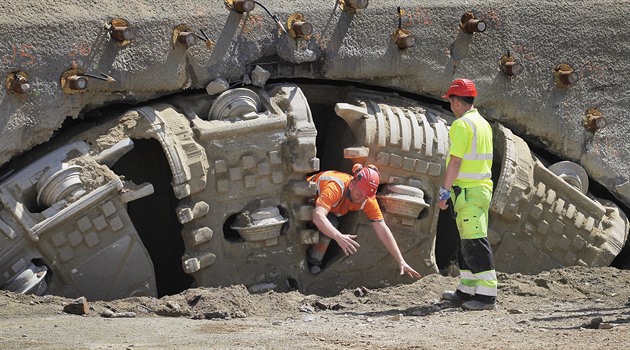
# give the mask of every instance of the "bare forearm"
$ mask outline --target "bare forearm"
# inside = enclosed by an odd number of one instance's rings
[[[462,159],[451,155],[451,158],[446,170],[443,185],[444,189],[450,190],[454,182],[458,175],[461,164]]]
[[[320,207],[316,207],[313,212],[313,217],[312,221],[317,227],[320,232],[333,239],[336,240],[341,233],[337,230],[327,218],[327,214],[328,214],[326,210]]]
[[[407,263],[404,259],[401,253],[397,243],[391,231],[387,225],[383,221],[373,222],[373,227],[379,239],[399,265],[400,275],[407,273],[410,277],[415,278],[421,277],[421,275],[411,267]]]
[[[399,263],[403,262],[404,260],[396,241],[391,232],[388,228],[382,228],[382,227],[375,230],[378,238],[386,248],[392,257]]]
[[[357,236],[355,235],[343,234],[336,228],[333,225],[327,217],[328,211],[322,207],[315,207],[313,214],[313,221],[318,228],[319,231],[325,235],[336,241],[342,251],[347,255],[354,254],[360,246],[360,244],[354,240]]]

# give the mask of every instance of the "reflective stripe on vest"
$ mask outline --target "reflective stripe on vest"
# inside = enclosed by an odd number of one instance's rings
[[[472,130],[473,134],[471,142],[471,148],[470,152],[463,155],[463,160],[474,161],[485,161],[493,159],[493,153],[478,153],[477,150],[478,145],[477,134],[477,129],[475,123],[464,115],[465,116],[460,117],[459,119],[466,123]],[[463,172],[459,172],[457,178],[459,179],[482,180],[491,178],[491,172],[477,173]]]
[[[477,130],[475,125],[473,121],[464,116],[463,115],[460,119],[468,124],[471,128],[473,132],[473,136],[471,144],[471,152],[464,155],[463,159],[470,160],[493,160],[493,153],[477,153]]]
[[[342,194],[340,198],[337,202],[333,204],[333,208],[337,206],[343,199],[345,195],[345,186],[344,182],[340,179],[334,176],[329,175],[325,175],[330,172],[326,172],[319,176],[317,180],[317,184],[318,194],[320,193],[320,181],[324,180],[327,181],[332,181],[339,185]],[[367,199],[363,201],[363,202],[360,209],[363,209],[367,201]],[[336,215],[339,216],[341,215]]]
[[[460,179],[467,179],[480,180],[487,179],[491,178],[491,172],[481,173],[471,173],[459,172],[457,178]]]
[[[338,178],[333,176],[325,175],[329,172],[324,172],[317,180],[318,195],[320,191],[321,192],[320,188],[321,184],[320,182],[323,180],[328,181],[333,181],[338,184],[341,190],[342,194],[339,200],[335,203],[334,203],[333,207],[335,207],[340,203],[343,198],[345,190],[345,186],[343,182]]]

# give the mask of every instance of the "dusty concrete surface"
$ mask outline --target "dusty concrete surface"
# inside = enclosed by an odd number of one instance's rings
[[[502,122],[559,157],[581,163],[592,178],[603,185],[626,205],[630,204],[629,158],[630,146],[625,141],[630,128],[625,112],[630,108],[628,66],[625,53],[629,51],[624,20],[629,1],[584,1],[579,3],[548,1],[517,3],[455,0],[445,4],[440,1],[372,1],[367,8],[354,14],[340,11],[336,1],[267,1],[261,2],[285,24],[291,13],[300,12],[314,26],[311,38],[296,40],[278,30],[269,16],[258,6],[247,16],[226,9],[223,1],[190,1],[175,4],[170,1],[129,1],[119,4],[105,2],[57,0],[45,3],[30,1],[4,2],[0,7],[0,53],[3,72],[8,79],[15,70],[26,73],[33,89],[29,93],[17,94],[0,88],[0,163],[48,140],[67,118],[77,119],[87,110],[113,102],[133,104],[167,94],[193,89],[203,89],[214,78],[223,78],[234,84],[259,65],[271,72],[271,79],[305,78],[359,82],[439,98],[454,77],[468,77],[475,80],[481,92],[477,104],[489,118]],[[74,67],[90,74],[104,73],[116,79],[116,85],[92,79],[84,93],[65,94],[60,85],[64,72]],[[202,41],[187,49],[173,42],[174,30],[184,23],[198,33],[203,30],[214,44],[210,49]],[[416,37],[416,46],[400,51],[390,37],[398,25],[397,5],[405,11],[401,24]],[[128,44],[116,44],[105,27],[115,18],[125,20],[133,37]],[[459,29],[459,22],[467,10],[487,22],[485,33],[466,34]],[[510,78],[500,72],[498,61],[508,50],[524,67],[523,74]],[[561,64],[568,64],[579,76],[579,81],[568,87],[555,86],[554,69]],[[597,132],[585,131],[584,124],[586,110],[597,108],[609,123]]]
[[[334,297],[325,298],[293,292],[250,295],[243,286],[217,289],[190,289],[178,295],[160,298],[132,298],[106,302],[88,302],[92,308],[86,316],[73,315],[61,311],[72,299],[18,295],[8,292],[0,293],[0,346],[4,349],[209,349],[462,349],[473,343],[481,349],[627,349],[630,323],[630,271],[611,268],[586,268],[572,267],[531,276],[516,274],[499,274],[499,306],[497,311],[466,312],[438,300],[442,290],[455,286],[456,278],[430,275],[412,284],[373,290],[362,288],[346,290]],[[112,314],[128,318],[103,317]]]
[[[628,231],[624,212],[630,204],[630,179],[627,111],[630,105],[625,19],[629,1],[533,2],[431,1],[372,1],[367,9],[352,14],[340,11],[336,1],[263,1],[282,21],[295,12],[302,12],[315,29],[312,37],[296,40],[281,32],[261,7],[243,15],[225,9],[224,1],[127,1],[123,4],[92,1],[50,1],[46,5],[32,0],[0,3],[0,63],[5,84],[0,89],[0,161],[3,181],[20,169],[11,160],[19,155],[25,165],[34,151],[45,151],[54,134],[65,134],[69,126],[94,127],[84,144],[59,158],[84,168],[80,176],[92,199],[80,201],[86,212],[68,214],[59,202],[28,214],[39,170],[30,178],[19,178],[2,195],[2,283],[31,270],[30,262],[43,263],[40,248],[45,247],[54,266],[50,293],[69,295],[93,294],[109,300],[120,294],[175,294],[173,301],[144,298],[111,301],[114,310],[147,313],[133,320],[59,315],[60,298],[2,295],[8,317],[0,340],[10,347],[60,348],[117,346],[157,348],[194,341],[191,347],[206,348],[209,335],[218,347],[280,347],[363,348],[464,347],[475,337],[473,315],[435,307],[440,292],[456,282],[433,274],[413,284],[354,294],[353,288],[324,301],[324,305],[343,305],[343,309],[300,313],[299,308],[313,298],[294,293],[251,296],[240,286],[208,291],[186,290],[194,281],[202,285],[238,284],[245,275],[252,283],[274,281],[288,289],[297,285],[322,294],[323,278],[337,289],[364,283],[381,286],[410,281],[369,275],[365,257],[339,263],[319,278],[303,274],[303,248],[313,238],[304,230],[298,238],[286,235],[259,243],[237,241],[226,244],[226,217],[242,211],[262,192],[275,193],[255,205],[262,209],[279,204],[281,194],[307,196],[299,185],[280,188],[283,183],[316,168],[308,151],[314,152],[311,112],[285,103],[270,120],[260,123],[272,137],[247,137],[248,129],[200,119],[186,108],[187,92],[204,92],[209,82],[222,86],[263,85],[267,78],[276,83],[298,79],[389,88],[440,106],[439,97],[455,76],[474,79],[481,93],[476,102],[482,113],[553,158],[580,163],[594,182],[604,186],[594,196],[565,189],[538,161],[528,160],[523,186],[506,186],[495,207],[497,232],[491,232],[499,264],[511,264],[518,248],[518,261],[536,261],[525,268],[516,264],[504,270],[535,273],[550,266],[607,264],[621,248]],[[502,275],[501,310],[479,316],[494,328],[484,330],[486,337],[497,341],[496,348],[542,347],[575,348],[627,346],[627,272],[610,269],[568,269],[537,276]],[[380,161],[396,185],[407,164],[427,164],[420,178],[404,177],[405,184],[423,188],[428,200],[435,193],[444,153],[444,120],[429,117],[436,136],[427,163],[416,149],[406,149],[404,131],[399,145],[385,144],[385,127],[372,149],[387,151],[370,153],[371,160]],[[137,152],[156,150],[145,138],[158,139],[172,167],[147,169],[147,173],[171,175],[165,188],[119,178],[108,148],[135,137]],[[426,274],[435,272],[432,249],[439,211],[426,209],[421,220],[391,217],[399,232],[423,233],[426,237],[398,236],[404,247],[415,248],[409,260]],[[400,23],[416,36],[416,46],[400,51],[390,36],[398,25],[397,5],[406,10]],[[146,218],[172,217],[166,226],[132,218],[135,201],[155,192],[153,212],[134,212]],[[187,48],[173,42],[184,23],[198,33],[205,32],[210,40]],[[468,35],[459,29],[459,20],[467,10],[486,21],[487,31]],[[115,84],[90,77],[85,91],[70,91],[66,85],[70,73],[113,76]],[[500,73],[499,59],[509,51],[525,67],[522,74],[509,78]],[[108,28],[113,18],[124,18],[133,37],[127,42],[115,43]],[[553,71],[560,63],[573,67],[579,80],[570,86],[559,86]],[[600,111],[608,124],[598,131],[584,128],[588,109]],[[102,283],[102,267],[130,256],[107,281],[125,280],[129,285]],[[200,318],[232,317],[228,322],[153,318],[156,313]],[[163,328],[170,339],[132,338],[145,332],[134,329]],[[613,329],[586,330],[580,326],[601,315]],[[41,316],[53,320],[42,334],[65,334],[47,339],[23,331],[42,327]],[[104,120],[134,108],[114,128],[97,130]],[[134,224],[144,233],[162,230],[169,235],[153,241],[138,237]],[[87,321],[97,334],[90,342],[74,323]],[[295,201],[289,209],[292,222],[308,220]],[[322,158],[331,168],[346,145],[329,146],[334,160]],[[141,156],[117,166],[120,173],[136,168]],[[428,334],[451,334],[447,339],[430,337],[416,329],[436,326]],[[165,96],[181,104],[145,106]],[[151,264],[176,262],[160,268],[157,288]],[[20,77],[26,79],[29,91],[20,92],[13,83]],[[316,99],[308,99],[315,113],[327,113]],[[369,240],[362,254],[381,254]],[[227,275],[217,260],[243,273]],[[378,120],[381,106],[370,105],[369,115]],[[234,140],[246,143],[254,152],[245,155]],[[362,130],[357,135],[343,134],[340,140],[370,136]],[[518,163],[515,155],[505,151],[503,161]],[[271,267],[262,251],[279,257]],[[363,223],[353,218],[348,224],[358,231]],[[262,186],[252,186],[260,179],[246,171],[263,174]],[[277,274],[279,260],[291,273]],[[243,197],[236,201],[232,189],[235,183]],[[389,266],[374,260],[383,275]],[[402,157],[394,146],[416,155]],[[530,242],[515,238],[517,233],[532,237]],[[107,306],[97,303],[91,317]],[[86,245],[106,253],[97,257]],[[253,285],[265,291],[269,282]],[[366,330],[357,341],[357,328]]]

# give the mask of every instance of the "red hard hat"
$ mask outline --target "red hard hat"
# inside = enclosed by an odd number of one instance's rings
[[[442,98],[448,98],[452,95],[460,96],[465,97],[477,97],[477,90],[472,80],[466,79],[455,79],[451,84],[445,95],[442,96]]]
[[[376,193],[379,185],[380,179],[377,167],[373,165],[364,166],[360,164],[355,164],[353,167],[354,177],[356,184],[361,191],[368,197],[373,197]]]

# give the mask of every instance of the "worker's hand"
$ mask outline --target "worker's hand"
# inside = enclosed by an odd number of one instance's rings
[[[359,243],[354,240],[357,236],[357,235],[340,234],[337,239],[335,239],[341,249],[345,254],[347,256],[357,252],[358,247],[360,247]]]
[[[413,278],[417,278],[421,277],[421,274],[420,274],[412,268],[404,261],[400,263],[400,275],[402,275],[406,273],[411,277]]]
[[[444,188],[445,187],[440,187],[438,194],[439,194],[438,201],[438,205],[442,211],[448,208],[447,200],[450,198],[451,192],[451,191]]]

